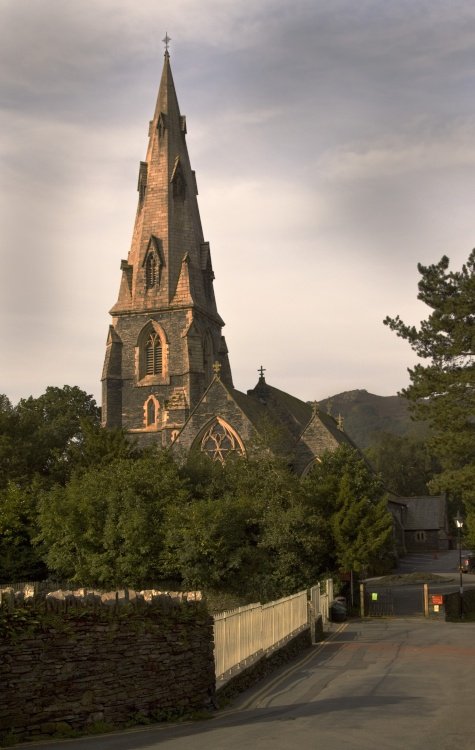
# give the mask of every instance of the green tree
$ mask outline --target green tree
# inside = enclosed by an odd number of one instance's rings
[[[35,523],[36,511],[36,487],[34,482],[32,486],[25,488],[11,482],[4,488],[0,489],[0,582],[6,583],[41,579],[46,576],[46,567],[41,556],[41,552],[32,541],[36,531]]]
[[[161,579],[163,575],[163,549],[166,516],[169,506],[185,503],[189,495],[186,485],[180,478],[177,467],[166,452],[144,456],[135,460],[128,458],[117,459],[107,466],[93,468],[73,477],[65,487],[58,485],[42,493],[39,505],[39,542],[44,544],[47,566],[59,575],[84,584],[144,586]]]
[[[58,482],[64,484],[69,478],[74,467],[71,457],[77,450],[77,445],[82,439],[82,431],[85,421],[99,425],[100,411],[92,397],[76,386],[65,386],[61,388],[49,386],[41,397],[22,399],[15,408],[16,420],[15,441],[22,461],[21,470],[13,479],[27,484],[36,473],[41,476],[50,484]]]
[[[258,548],[259,528],[255,505],[246,498],[226,495],[220,498],[194,499],[183,505],[170,506],[166,526],[166,572],[169,577],[181,579],[185,587],[195,589],[209,589],[243,596],[247,598],[257,595],[265,561],[263,554]]]
[[[321,535],[326,557],[326,570],[342,569],[347,571],[358,570],[386,559],[393,549],[391,516],[387,510],[387,500],[381,478],[374,473],[358,451],[346,445],[341,445],[337,450],[324,453],[311,472],[304,478],[303,482],[307,496],[307,503],[313,506],[321,524]],[[381,533],[381,523],[385,529],[385,533]]]
[[[375,472],[381,475],[386,489],[398,495],[407,496],[429,494],[429,483],[440,470],[439,464],[427,442],[411,436],[400,436],[389,433],[380,433],[377,441],[365,451],[365,455]]]
[[[387,498],[383,496],[375,502],[364,495],[355,497],[351,488],[351,477],[345,473],[341,478],[339,491],[337,499],[337,509],[332,518],[332,525],[337,561],[341,569],[359,573],[370,570],[374,572],[380,572],[385,566],[385,559],[392,546],[392,538],[393,528],[391,515],[387,508]]]
[[[427,305],[431,312],[418,328],[406,324],[398,317],[385,319],[384,323],[399,336],[407,341],[419,357],[428,361],[426,365],[419,363],[409,370],[411,384],[401,392],[410,402],[414,418],[427,420],[432,428],[431,446],[439,459],[443,470],[430,484],[433,491],[450,491],[453,496],[461,498],[469,509],[475,507],[475,255],[474,249],[460,271],[449,271],[449,259],[445,256],[437,263],[429,266],[417,265],[420,274],[418,298]],[[475,528],[471,528],[471,534],[475,539]]]

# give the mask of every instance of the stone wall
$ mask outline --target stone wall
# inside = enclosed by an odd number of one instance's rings
[[[82,592],[83,595],[49,595],[22,602],[5,599],[0,607],[0,745],[2,735],[9,734],[23,738],[89,729],[96,723],[119,726],[147,719],[157,720],[210,707],[215,691],[213,648],[213,622],[203,602],[161,595],[115,593],[101,597]]]

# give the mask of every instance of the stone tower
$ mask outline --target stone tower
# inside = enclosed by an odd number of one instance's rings
[[[138,204],[129,258],[121,262],[122,276],[118,299],[112,310],[102,379],[103,389],[102,420],[105,427],[122,427],[137,436],[141,445],[149,444],[170,445],[212,381],[214,363],[219,362],[221,381],[232,388],[232,380],[225,340],[222,334],[223,321],[218,313],[213,288],[213,274],[209,243],[204,241],[198,206],[195,174],[190,165],[186,142],[186,119],[180,112],[171,71],[169,54],[166,50],[154,117],[149,126],[149,136],[146,160],[140,163],[138,182]]]

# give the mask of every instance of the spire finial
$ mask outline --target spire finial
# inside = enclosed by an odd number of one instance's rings
[[[258,371],[260,375],[260,380],[264,380],[264,373],[266,370],[266,368],[263,368],[262,364],[258,370]]]
[[[169,45],[170,40],[171,42],[171,38],[168,36],[168,32],[166,32],[166,34],[162,41],[164,42],[165,46],[165,55],[168,55]]]
[[[216,361],[215,361],[212,367],[213,370],[217,379],[220,379],[221,366],[220,362]]]
[[[316,401],[316,400],[312,402],[312,415],[314,416],[318,414],[319,410],[319,406],[318,401]]]

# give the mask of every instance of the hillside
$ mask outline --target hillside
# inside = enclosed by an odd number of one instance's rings
[[[341,414],[344,419],[344,427],[345,431],[357,445],[361,449],[365,449],[378,440],[378,433],[385,432],[397,435],[411,435],[424,436],[427,432],[427,427],[422,423],[412,421],[409,412],[407,400],[399,396],[391,396],[385,397],[372,394],[364,390],[355,390],[341,393],[319,402],[320,408],[336,417]]]

